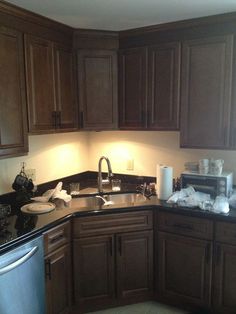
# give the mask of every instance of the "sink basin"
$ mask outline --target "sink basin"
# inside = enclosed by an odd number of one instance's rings
[[[142,203],[146,201],[147,200],[142,194],[134,193],[125,193],[123,194],[122,194],[103,195],[103,198],[102,198],[98,196],[80,197],[75,199],[76,205],[76,206],[81,207],[87,207],[91,208],[99,206],[106,206],[120,204],[125,204]]]

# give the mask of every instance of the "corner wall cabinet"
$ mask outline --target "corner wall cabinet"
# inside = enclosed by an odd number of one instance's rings
[[[57,131],[62,131],[75,130],[77,126],[77,111],[75,93],[75,82],[73,53],[71,49],[41,38],[29,35],[25,35],[26,74],[28,107],[29,133],[49,133]]]
[[[188,40],[183,43],[182,60],[181,100],[181,147],[210,148],[225,148],[229,147],[230,118],[231,110],[232,63],[233,57],[233,35],[226,35],[222,36],[211,37],[199,39]]]
[[[100,50],[92,49],[90,50],[78,50],[78,83],[79,97],[80,119],[80,128],[87,130],[102,130],[117,129],[117,55],[116,51],[110,50]]]
[[[119,99],[120,121],[119,125],[121,129],[159,130],[177,130],[179,127],[179,101],[180,79],[180,43],[175,42],[171,43],[166,43],[140,48],[136,48],[121,50],[119,54]]]
[[[16,156],[26,154],[28,150],[27,126],[26,111],[25,82],[24,67],[23,44],[23,34],[17,31],[1,26],[0,27],[0,103],[0,157]]]

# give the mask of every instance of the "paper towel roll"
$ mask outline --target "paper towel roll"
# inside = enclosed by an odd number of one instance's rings
[[[157,195],[160,200],[167,200],[171,195],[173,191],[173,168],[171,167],[166,166],[162,165],[157,165]]]

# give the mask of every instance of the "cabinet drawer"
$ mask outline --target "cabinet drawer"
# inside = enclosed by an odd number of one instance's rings
[[[67,222],[62,224],[50,230],[44,234],[44,245],[45,255],[46,255],[51,252],[69,242],[70,242],[71,236],[71,231],[70,222]]]
[[[157,220],[158,228],[158,229],[164,231],[171,232],[183,235],[188,235],[194,237],[205,239],[212,239],[213,237],[213,224],[214,223],[209,220],[202,218],[191,217],[182,215],[160,212],[158,216],[158,222]]]
[[[81,218],[73,218],[73,237],[80,237],[84,236],[104,234],[120,232],[132,231],[137,230],[145,230],[153,228],[153,215],[151,210],[146,211],[141,211],[131,212],[119,214],[110,214],[106,215],[89,217]]]
[[[216,222],[216,229],[215,233],[216,241],[224,242],[227,243],[231,244],[236,245],[236,223],[220,222]]]

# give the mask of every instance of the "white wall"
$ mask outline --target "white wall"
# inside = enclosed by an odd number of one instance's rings
[[[88,170],[89,166],[88,155],[88,133],[84,132],[75,132],[71,133],[65,133],[45,135],[37,135],[29,136],[29,155],[13,158],[9,158],[0,160],[0,194],[3,194],[12,191],[11,186],[16,175],[20,170],[22,162],[26,162],[26,168],[31,168],[36,169],[36,183],[42,183],[59,178]]]
[[[236,151],[205,150],[191,149],[179,149],[179,132],[129,131],[105,131],[103,132],[79,132],[45,135],[29,136],[29,155],[15,158],[9,158],[0,160],[0,195],[12,191],[11,185],[15,177],[19,172],[23,161],[26,161],[26,167],[36,169],[37,184],[41,183],[89,170],[97,171],[97,167],[100,156],[104,155],[109,157],[112,164],[113,172],[128,174],[156,176],[156,165],[160,163],[174,167],[174,176],[179,176],[184,169],[184,163],[187,161],[197,161],[201,158],[220,158],[225,160],[225,165],[224,169],[234,171],[234,181],[236,184]],[[130,158],[134,160],[134,171],[126,170],[127,162]],[[105,165],[103,165],[105,171]]]
[[[234,180],[236,183],[236,151],[209,150],[189,149],[185,149],[179,148],[179,132],[135,131],[115,131],[113,132],[93,132],[89,133],[89,142],[90,170],[97,170],[97,164],[100,156],[104,155],[109,157],[112,164],[113,172],[152,176],[156,176],[156,164],[165,164],[174,168],[174,177],[179,176],[184,169],[184,163],[187,161],[197,161],[201,158],[225,159],[224,170],[234,171]],[[130,158],[134,159],[134,171],[130,171],[126,170],[127,159]]]

